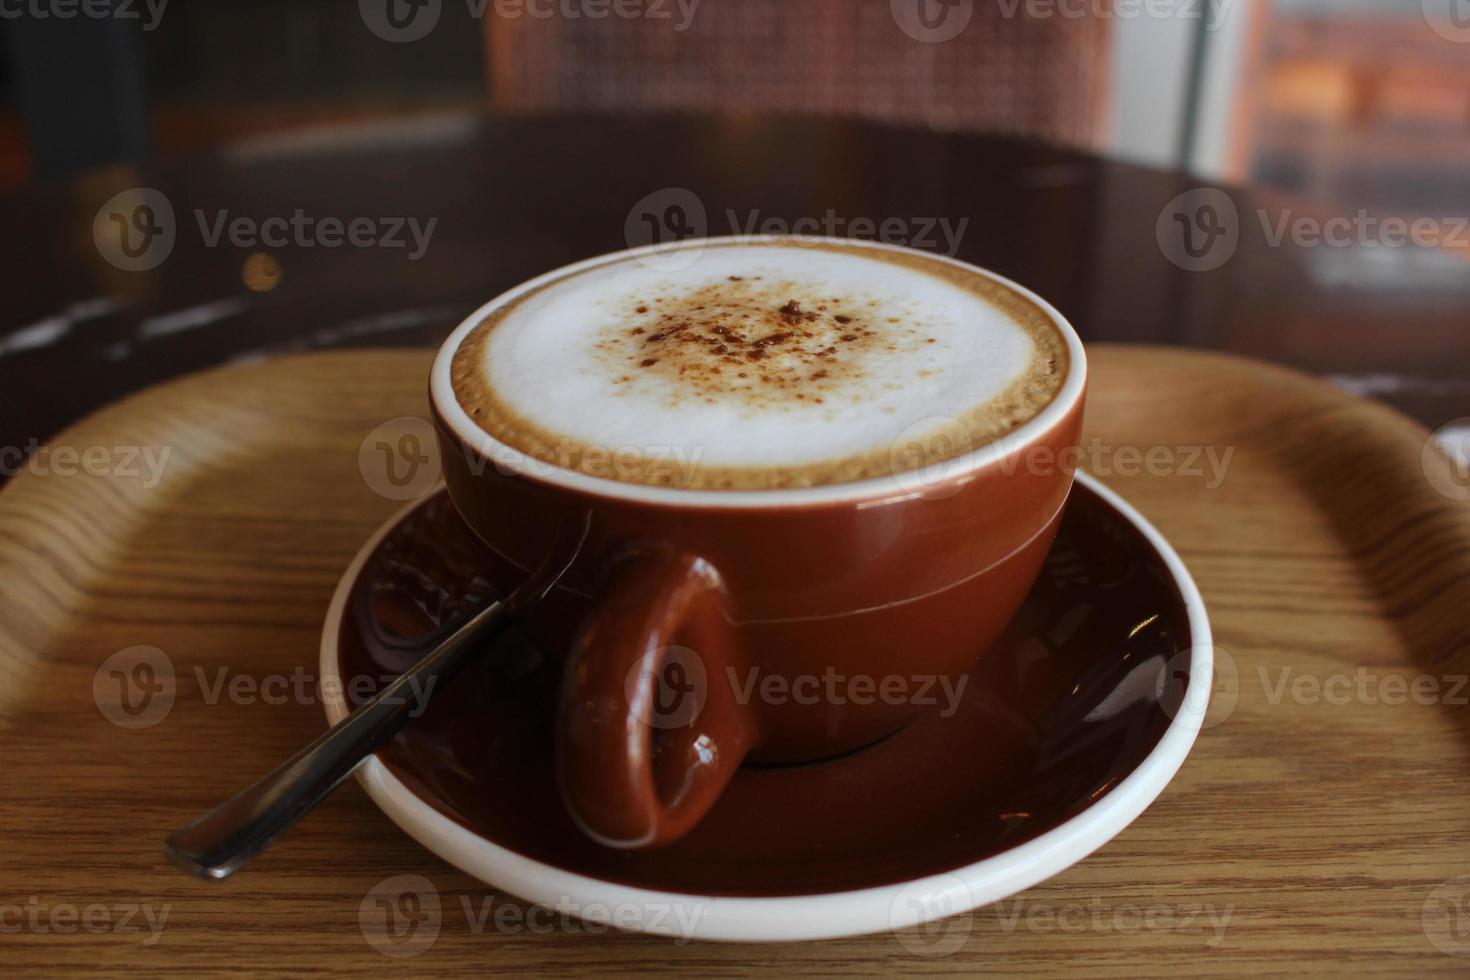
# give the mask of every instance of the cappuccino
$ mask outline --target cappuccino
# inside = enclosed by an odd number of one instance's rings
[[[918,253],[840,242],[731,243],[710,242],[689,268],[665,272],[624,253],[543,284],[489,313],[454,352],[451,373],[455,397],[471,418],[495,440],[545,463],[626,482],[704,489],[752,489],[819,486],[901,473],[963,454],[1001,437],[1034,417],[1055,398],[1069,371],[1067,342],[1051,316],[1025,295],[971,268]]]

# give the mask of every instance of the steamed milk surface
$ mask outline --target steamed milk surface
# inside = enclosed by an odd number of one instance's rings
[[[482,336],[462,349],[455,390],[477,421],[500,440],[560,465],[631,481],[712,487],[797,486],[862,478],[893,470],[894,447],[917,432],[962,429],[961,440],[987,441],[1036,413],[1038,386],[1050,398],[1064,373],[1059,340],[1016,314],[1031,307],[1017,295],[985,281],[991,293],[975,288],[978,277],[926,259],[903,263],[859,249],[744,245],[709,247],[689,268],[664,272],[629,257],[573,275],[532,293],[481,329]],[[1010,311],[994,300],[997,292],[1010,299]]]

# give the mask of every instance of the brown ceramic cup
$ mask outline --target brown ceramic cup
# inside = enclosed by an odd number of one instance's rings
[[[510,290],[473,314],[447,339],[432,369],[431,397],[448,491],[458,512],[494,555],[484,573],[497,588],[511,589],[542,561],[566,521],[591,519],[587,542],[565,577],[524,622],[545,651],[568,651],[556,736],[559,777],[570,813],[592,838],[611,847],[634,848],[668,843],[693,828],[743,763],[790,764],[824,759],[869,745],[942,704],[934,693],[963,678],[1015,613],[1042,566],[1071,487],[1084,400],[1086,365],[1081,343],[1060,314],[1034,294],[987,272],[953,262],[1009,288],[1052,318],[1069,351],[1068,375],[1056,397],[1034,417],[1000,440],[930,466],[873,479],[810,488],[739,491],[692,490],[617,481],[549,465],[493,439],[458,405],[451,381],[451,361],[463,338],[490,313],[550,280],[610,260],[607,255],[553,272]]]

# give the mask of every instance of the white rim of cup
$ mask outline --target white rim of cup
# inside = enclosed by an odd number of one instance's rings
[[[918,249],[872,241],[826,237],[806,237],[792,240],[797,246],[831,244],[919,255],[980,275],[1034,303],[1056,325],[1067,346],[1069,357],[1068,377],[1049,405],[1018,428],[968,453],[936,464],[936,471],[925,476],[925,489],[906,488],[892,475],[814,487],[749,490],[696,490],[623,482],[543,463],[496,439],[471,419],[454,394],[451,371],[454,356],[467,335],[494,310],[553,280],[616,261],[670,249],[664,245],[652,245],[606,253],[558,268],[513,287],[478,308],[451,333],[439,350],[431,369],[430,395],[433,406],[454,434],[464,443],[489,458],[498,471],[592,495],[666,506],[761,508],[840,503],[871,498],[898,499],[924,495],[929,487],[946,483],[1024,451],[1067,416],[1083,393],[1087,370],[1086,356],[1080,338],[1061,313],[1036,293],[996,273],[953,258]],[[678,244],[681,250],[743,242],[737,235],[689,240]]]
[[[374,802],[406,833],[450,864],[521,899],[550,908],[632,910],[631,929],[677,938],[740,942],[766,942],[828,939],[888,931],[939,918],[919,913],[896,922],[893,913],[905,896],[943,895],[954,902],[945,915],[963,914],[1003,899],[1050,878],[1093,853],[1127,827],[1156,799],[1181,767],[1199,733],[1213,680],[1213,641],[1203,599],[1181,558],[1158,530],[1120,496],[1093,477],[1079,471],[1077,478],[1136,528],[1164,562],[1183,601],[1191,635],[1190,679],[1181,703],[1202,708],[1175,712],[1162,736],[1138,766],[1084,811],[1021,845],[968,865],[893,884],[840,892],[768,897],[736,897],[662,891],[615,883],[545,864],[492,842],[436,810],[391,773],[375,754],[355,774]],[[319,664],[327,722],[334,726],[347,714],[338,662],[338,636],[350,593],[370,555],[407,514],[434,498],[430,494],[402,508],[365,543],[339,582],[325,621]],[[693,907],[700,912],[694,928],[686,931],[671,910]]]

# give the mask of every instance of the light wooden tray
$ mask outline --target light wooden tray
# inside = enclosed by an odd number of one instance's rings
[[[165,863],[159,846],[166,833],[258,776],[324,728],[315,692],[296,697],[294,672],[314,677],[321,620],[338,577],[361,542],[400,504],[373,491],[358,465],[363,439],[386,419],[424,415],[428,352],[330,353],[227,368],[153,389],[102,411],[49,441],[49,449],[106,447],[110,464],[22,473],[0,493],[0,713],[5,789],[0,795],[0,963],[6,973],[84,970],[262,974],[356,968],[436,974],[834,972],[1029,970],[1119,976],[1383,970],[1397,974],[1470,970],[1470,876],[1470,814],[1470,505],[1434,489],[1449,464],[1423,450],[1428,433],[1395,413],[1284,370],[1212,354],[1095,347],[1084,463],[1132,500],[1178,547],[1202,587],[1216,631],[1219,679],[1207,729],[1174,784],[1129,830],[1075,868],[1009,902],[912,933],[794,946],[677,945],[650,937],[520,925],[519,908],[475,931],[490,892],[402,835],[350,784],[238,878],[214,885],[187,879]],[[442,896],[440,936],[416,959],[389,959],[365,940],[358,910],[376,884],[402,872],[425,875]],[[149,728],[125,729],[105,719],[93,686],[104,659],[139,644],[163,650],[177,677],[173,706]],[[170,453],[160,482],[118,471],[129,446]],[[1229,465],[1213,488],[1206,448]],[[155,939],[145,914],[168,917]],[[211,693],[220,677],[244,687]]]

